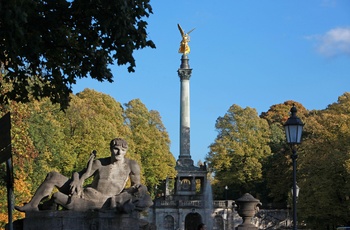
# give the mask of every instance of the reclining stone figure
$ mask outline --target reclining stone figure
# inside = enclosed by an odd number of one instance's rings
[[[39,204],[42,199],[50,196],[54,187],[59,190],[52,195],[50,200],[46,202],[43,206],[48,206],[47,204],[59,205],[69,210],[82,211],[101,209],[114,209],[120,212],[129,213],[134,210],[141,211],[151,206],[153,203],[147,191],[147,187],[141,184],[140,179],[140,167],[136,161],[125,158],[128,146],[126,141],[120,138],[115,138],[110,143],[111,157],[99,159],[95,159],[96,155],[95,150],[91,155],[86,168],[80,172],[74,172],[72,178],[64,176],[57,172],[50,172],[37,190],[30,202],[21,207],[17,206],[15,208],[19,211],[25,212],[30,211],[39,211]],[[83,188],[84,180],[93,176],[93,182]],[[125,188],[127,182],[130,177],[131,187]]]

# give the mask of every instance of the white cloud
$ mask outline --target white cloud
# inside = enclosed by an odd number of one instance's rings
[[[326,34],[322,35],[318,35],[310,37],[308,37],[317,41],[317,45],[316,48],[318,52],[322,55],[330,57],[335,56],[342,55],[346,55],[350,56],[350,27],[345,27],[341,28],[336,28],[329,31]]]
[[[335,0],[324,0],[321,2],[321,6],[326,7],[335,7],[337,5],[337,1]]]

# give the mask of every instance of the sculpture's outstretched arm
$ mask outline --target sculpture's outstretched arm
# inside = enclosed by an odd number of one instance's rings
[[[70,185],[70,194],[76,194],[80,195],[85,180],[90,177],[93,173],[91,171],[94,160],[96,156],[96,150],[93,150],[90,156],[87,167],[85,171],[82,171],[82,175],[80,177],[80,173],[76,172],[73,173],[73,176],[72,181]]]

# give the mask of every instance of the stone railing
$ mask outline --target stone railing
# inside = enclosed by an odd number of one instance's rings
[[[160,200],[160,206],[177,206],[177,201],[162,200],[161,202]]]
[[[234,200],[217,200],[213,202],[213,208],[224,208],[233,209],[235,205],[234,204]],[[227,203],[227,207],[226,205]]]
[[[182,207],[186,206],[197,207],[202,207],[204,206],[204,202],[199,200],[189,201],[191,200],[184,200],[186,201],[180,200],[179,202],[179,206]]]
[[[160,206],[167,207],[165,206],[188,207],[197,207],[197,208],[201,207],[205,207],[206,203],[204,201],[198,200],[181,200],[177,201],[169,200],[162,200],[157,204]],[[215,200],[217,201],[213,201],[213,208],[226,208],[226,203],[227,201],[228,206],[227,208],[231,209],[232,207],[233,202],[232,200],[224,201],[226,200]]]

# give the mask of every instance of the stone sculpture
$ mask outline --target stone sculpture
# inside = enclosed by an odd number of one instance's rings
[[[243,223],[238,226],[236,230],[258,230],[258,226],[257,228],[253,223],[252,225],[252,219],[255,214],[259,211],[259,205],[262,205],[260,201],[252,196],[251,194],[247,193],[246,192],[243,196],[235,201],[238,207],[237,208],[238,214],[242,217],[243,221]]]
[[[111,157],[96,159],[96,150],[91,155],[86,168],[80,172],[74,172],[72,178],[64,176],[57,172],[50,172],[44,181],[39,187],[30,202],[21,207],[17,206],[15,208],[22,212],[43,210],[48,209],[52,210],[59,205],[68,210],[83,211],[105,209],[114,209],[122,213],[130,213],[134,210],[141,211],[151,206],[153,203],[148,193],[147,187],[141,184],[140,177],[140,167],[136,161],[125,158],[128,146],[126,141],[120,138],[115,138],[110,143]],[[50,200],[39,206],[39,204],[43,198],[50,196],[54,186],[59,190],[52,195]],[[83,187],[84,181],[93,176],[93,180],[90,185]],[[131,183],[131,188],[125,188],[125,186],[130,177]]]

